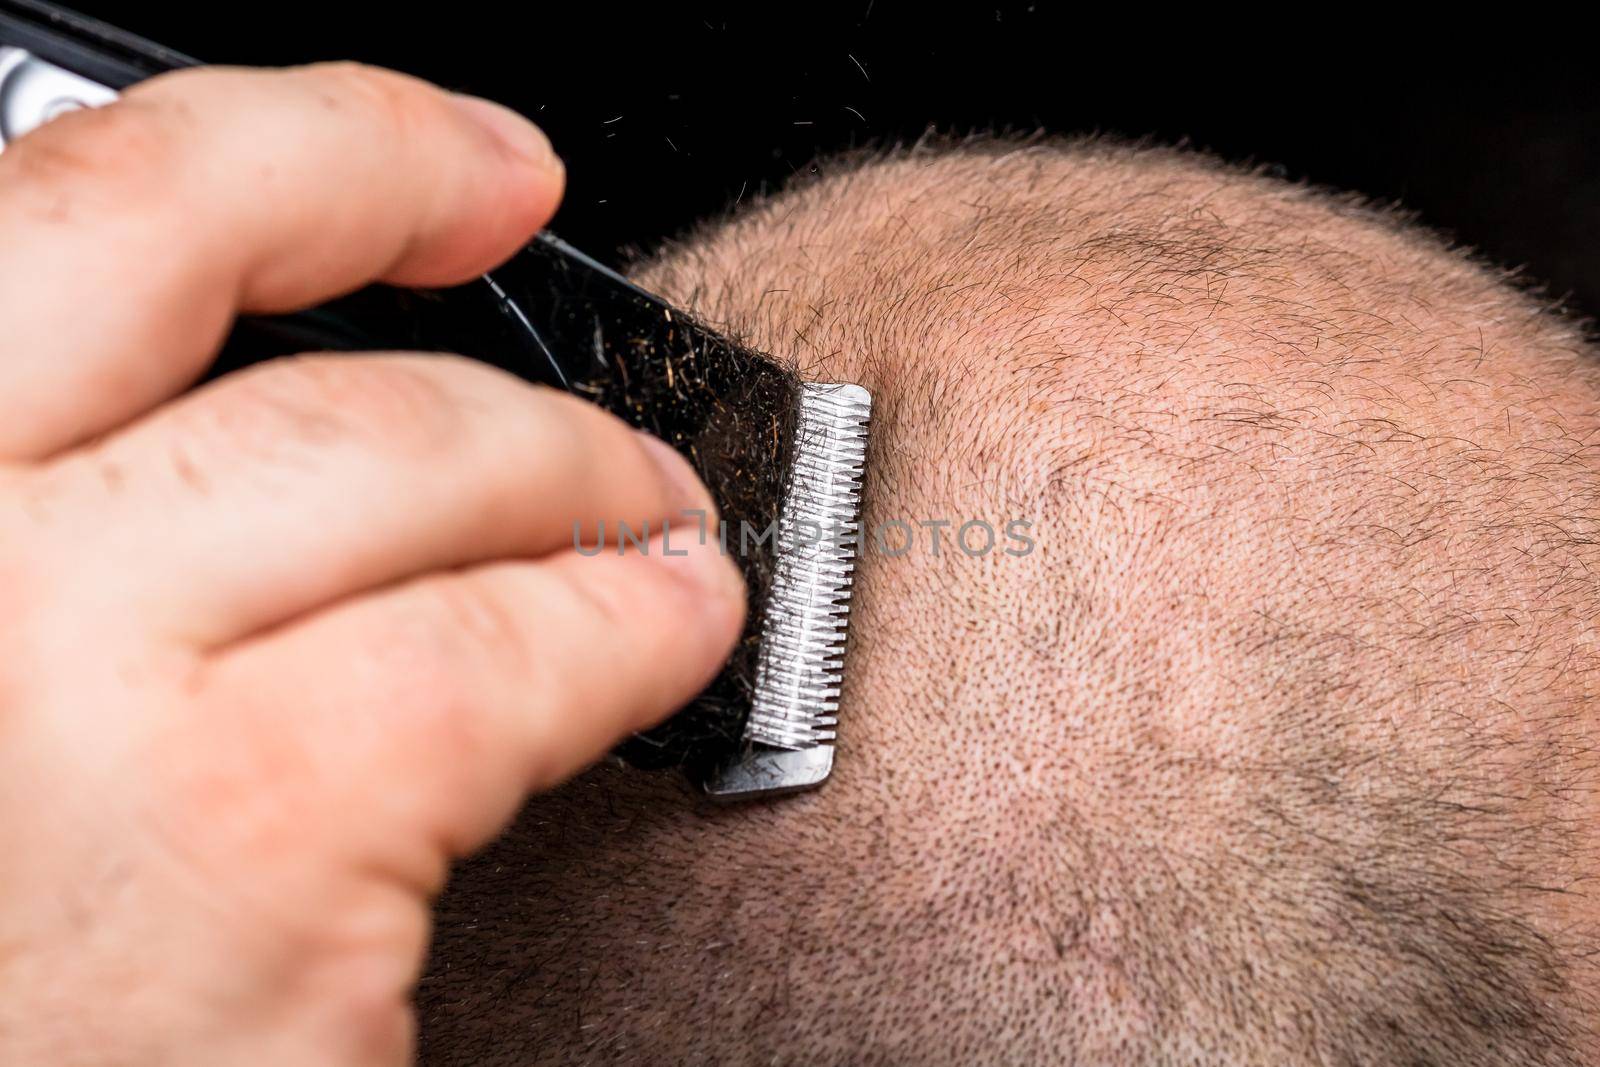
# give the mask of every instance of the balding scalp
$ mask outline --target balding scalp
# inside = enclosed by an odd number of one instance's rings
[[[1384,211],[1177,152],[1083,143],[978,143],[847,161],[671,248],[640,270],[643,282],[813,377],[863,381],[879,398],[866,526],[901,520],[924,535],[911,553],[864,553],[835,782],[815,796],[737,812],[702,809],[672,784],[602,771],[533,804],[510,836],[466,869],[441,906],[440,946],[422,992],[427,1063],[1063,1063],[1578,1064],[1593,1055],[1595,811],[1600,374],[1579,329],[1491,271]],[[1022,556],[929,551],[928,521],[1029,521],[1038,550]]]

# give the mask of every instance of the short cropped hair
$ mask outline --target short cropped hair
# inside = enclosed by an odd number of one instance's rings
[[[837,776],[818,794],[742,809],[713,809],[671,780],[604,768],[531,805],[509,835],[465,868],[440,905],[440,940],[421,990],[426,1063],[1568,1065],[1596,1058],[1596,694],[1600,679],[1600,368],[1580,326],[1522,287],[1390,211],[1183,152],[1086,141],[973,139],[824,162],[814,177],[675,243],[638,268],[641,281],[812,377],[864,382],[878,399]],[[1035,550],[1019,555],[951,551],[950,532],[972,519],[1029,522]],[[869,537],[893,519],[917,533],[916,550],[892,556]]]

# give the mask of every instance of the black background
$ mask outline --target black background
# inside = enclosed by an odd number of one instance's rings
[[[1207,11],[1199,22],[1157,8],[1102,9],[1092,25],[1076,6],[1050,3],[900,5],[874,0],[842,5],[626,5],[273,3],[210,6],[80,1],[73,6],[210,61],[270,64],[345,57],[393,66],[510,104],[540,121],[569,165],[569,195],[556,231],[605,259],[623,246],[645,246],[807,167],[818,152],[916,137],[929,128],[1094,131],[1193,143],[1231,159],[1271,164],[1284,174],[1396,201],[1503,265],[1520,266],[1583,313],[1600,313],[1600,101],[1588,56],[1563,53],[1583,32],[1555,21],[1550,11],[1506,9],[1472,41],[1427,26],[1401,32],[1387,14],[1284,8],[1224,27]]]

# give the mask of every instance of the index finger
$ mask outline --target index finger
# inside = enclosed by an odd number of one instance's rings
[[[451,94],[408,76],[349,63],[278,71],[208,68],[173,73],[137,86],[108,108],[70,113],[22,138],[0,155],[0,399],[0,459],[36,459],[119,425],[181,389],[205,369],[236,313],[284,311],[312,305],[374,281],[432,287],[463,282],[509,257],[554,212],[564,172],[538,128],[495,104]]]

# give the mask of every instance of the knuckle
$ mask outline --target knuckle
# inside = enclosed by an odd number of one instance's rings
[[[570,606],[569,613],[572,620],[580,620],[600,634],[626,632],[631,620],[629,606],[638,602],[648,602],[655,594],[651,584],[658,579],[652,572],[654,568],[638,568],[637,586],[627,594],[608,581],[591,579],[587,575],[564,571],[555,572],[563,584],[563,590]]]
[[[420,80],[389,70],[349,61],[313,65],[304,71],[313,79],[324,104],[334,110],[351,109],[360,120],[376,123],[390,133],[401,135],[413,132],[438,112],[437,91]]]
[[[125,99],[104,107],[79,110],[65,114],[26,136],[0,158],[0,172],[7,195],[33,201],[58,221],[81,208],[107,208],[126,213],[129,201],[148,201],[171,189],[169,180],[178,165],[187,124],[182,102],[167,100]]]
[[[202,433],[223,437],[229,445],[251,456],[271,455],[355,439],[410,455],[435,453],[464,431],[465,421],[451,393],[424,357],[302,356],[277,361],[241,374],[228,396],[213,405],[201,405]]]
[[[442,379],[439,365],[426,356],[305,356],[288,361],[285,388],[312,409],[328,413],[353,428],[387,436],[396,433],[420,437],[423,444],[436,445],[439,434],[459,427],[455,398]]]
[[[480,663],[501,664],[522,659],[527,639],[522,619],[491,577],[494,570],[459,574],[433,583],[429,586],[434,607],[434,625],[449,642]]]
[[[291,360],[264,365],[236,374],[215,394],[199,396],[193,403],[177,407],[173,438],[184,443],[186,454],[220,452],[225,456],[254,460],[275,459],[309,445],[325,444],[341,430],[336,413],[312,401],[302,383],[306,373]]]

